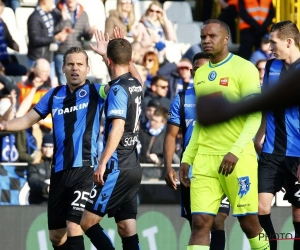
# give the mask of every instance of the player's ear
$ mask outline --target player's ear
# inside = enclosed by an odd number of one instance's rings
[[[287,46],[288,48],[292,45],[293,41],[293,39],[289,38],[287,40]]]
[[[111,62],[110,58],[107,58],[107,65],[110,66],[112,62]]]

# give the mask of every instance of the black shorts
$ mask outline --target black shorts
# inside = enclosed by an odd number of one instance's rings
[[[294,157],[275,155],[266,153],[262,153],[259,160],[258,169],[258,193],[271,193],[274,195],[284,187],[286,192],[284,198],[286,200],[287,200],[296,207],[300,207],[300,185],[297,180],[297,171],[300,161],[300,157]]]
[[[85,205],[88,198],[93,185],[93,177],[94,167],[77,167],[70,169],[64,170],[56,173],[52,170],[50,181],[50,189],[48,205],[48,229],[51,230],[65,228],[67,220],[75,223],[80,224],[80,222]]]
[[[180,182],[180,192],[181,198],[180,196],[181,202],[181,217],[185,218],[189,221],[191,222],[192,219],[190,201],[190,189],[191,188],[183,186]],[[230,209],[230,204],[227,197],[225,196],[222,200],[219,208],[218,213],[223,213],[229,215]]]
[[[104,177],[105,182],[103,186],[94,186],[91,192],[85,208],[88,211],[103,217],[107,214],[109,218],[110,217],[115,217],[116,222],[123,220],[130,219],[136,219],[137,211],[137,196],[142,176],[142,170],[140,167],[138,168],[122,170],[106,170]]]

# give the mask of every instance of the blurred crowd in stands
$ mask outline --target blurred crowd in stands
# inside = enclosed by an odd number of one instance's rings
[[[36,6],[24,6],[25,0],[0,0],[0,120],[7,120],[23,115],[31,109],[48,90],[58,85],[66,84],[66,80],[62,71],[63,57],[64,51],[71,46],[81,46],[89,51],[89,44],[95,42],[93,36],[95,31],[103,26],[91,21],[91,9],[96,8],[95,1],[101,6],[106,14],[103,25],[105,32],[112,36],[113,28],[117,26],[124,30],[127,38],[132,44],[133,53],[132,58],[138,69],[143,79],[144,95],[142,106],[142,116],[140,124],[140,162],[161,165],[163,161],[163,142],[165,134],[168,111],[172,100],[179,91],[194,87],[191,72],[192,66],[191,59],[196,53],[201,51],[199,35],[197,43],[182,43],[182,35],[179,31],[180,19],[184,19],[184,15],[178,17],[176,23],[167,8],[167,2],[161,1],[115,0],[95,0],[91,1],[87,0],[36,0]],[[212,11],[216,4],[220,11],[218,17],[227,23],[230,28],[231,36],[230,41],[234,44],[239,44],[238,49],[230,51],[241,56],[255,64],[262,78],[266,60],[270,59],[268,30],[274,17],[275,13],[272,1],[261,1],[264,5],[261,20],[256,20],[249,9],[254,8],[260,1],[238,0],[204,0],[195,2],[199,11],[199,17],[194,17],[191,23],[197,23],[198,30],[196,34],[200,34],[201,22],[213,17]],[[51,117],[47,117],[32,128],[15,134],[8,133],[0,134],[1,162],[25,162],[30,164],[32,173],[32,164],[40,164],[45,161],[50,166],[49,156],[45,154],[43,141],[51,140],[44,135],[51,135],[52,128]],[[14,39],[14,32],[6,22],[9,6],[16,15],[22,9],[30,10],[30,14],[22,18],[22,23],[27,25],[25,33],[27,52],[20,51],[19,40]],[[90,60],[93,73],[100,75],[107,75],[107,79],[90,76],[91,81],[101,81],[105,84],[109,78],[107,70],[103,61]],[[182,137],[178,135],[177,154],[174,158],[174,163],[179,163]],[[144,11],[140,16],[135,14],[137,3],[140,7],[144,1]],[[174,5],[191,7],[188,1],[173,1]],[[47,197],[47,186],[43,183],[43,195]],[[191,31],[187,31],[184,36],[193,35]],[[25,61],[21,59],[25,55]]]

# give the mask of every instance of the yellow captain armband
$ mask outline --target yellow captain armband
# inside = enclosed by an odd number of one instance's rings
[[[100,86],[99,93],[101,98],[105,99],[107,95],[105,91],[105,87],[109,84],[103,84]]]

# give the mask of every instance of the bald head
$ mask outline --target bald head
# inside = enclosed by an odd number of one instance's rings
[[[228,25],[224,22],[218,19],[210,19],[206,21],[203,23],[203,27],[204,26],[208,24],[219,24],[221,29],[225,34],[225,35],[229,35],[229,29]]]
[[[35,65],[33,70],[35,75],[36,76],[40,78],[41,78],[42,81],[47,81],[50,75],[50,63],[45,59],[41,58],[36,60]]]

